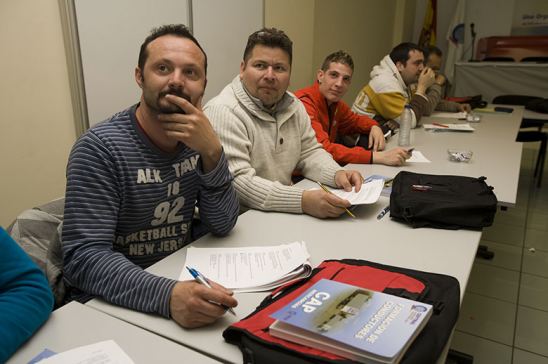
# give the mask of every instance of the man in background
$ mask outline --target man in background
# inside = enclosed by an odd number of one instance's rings
[[[435,46],[430,46],[423,50],[426,61],[426,67],[428,67],[434,71],[436,76],[434,85],[430,87],[427,93],[429,100],[431,109],[433,110],[451,112],[470,112],[471,108],[469,104],[463,104],[445,100],[447,96],[447,90],[451,87],[446,77],[440,71],[443,60],[443,55],[441,50]]]
[[[312,86],[299,90],[295,94],[303,104],[309,116],[318,141],[333,157],[339,164],[355,163],[396,165],[402,165],[409,156],[406,149],[397,147],[386,152],[384,134],[377,122],[367,116],[354,113],[342,99],[350,86],[354,69],[354,64],[351,56],[343,51],[337,51],[327,56],[318,72],[316,81]],[[351,137],[352,141],[348,146],[336,141],[346,137]]]

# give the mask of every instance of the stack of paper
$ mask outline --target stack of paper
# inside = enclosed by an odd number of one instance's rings
[[[111,340],[107,340],[93,344],[74,348],[57,354],[49,350],[43,353],[37,358],[32,359],[30,363],[63,364],[80,364],[84,363],[91,364],[134,364],[133,360],[125,353],[115,341]]]
[[[188,248],[185,265],[197,270],[209,279],[218,283],[236,292],[254,292],[271,290],[293,280],[309,276],[312,270],[305,242],[301,241],[274,246],[267,246],[228,248]],[[182,280],[194,279],[184,267],[178,279]]]

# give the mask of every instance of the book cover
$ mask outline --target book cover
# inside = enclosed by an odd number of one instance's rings
[[[399,361],[407,348],[425,325],[432,312],[432,306],[430,305],[330,280],[322,279],[288,305],[271,315],[276,321],[270,328],[271,335],[323,350],[358,361],[367,362],[373,361],[390,363]]]

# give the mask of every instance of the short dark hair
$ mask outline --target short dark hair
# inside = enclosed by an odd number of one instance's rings
[[[251,34],[248,38],[247,44],[244,51],[243,58],[245,64],[251,56],[252,51],[256,45],[261,45],[272,48],[280,48],[289,55],[289,64],[292,65],[292,42],[284,31],[274,28],[263,28]]]
[[[441,50],[441,49],[436,46],[432,45],[429,46],[424,48],[423,51],[425,60],[428,59],[428,58],[430,54],[434,54],[441,58],[442,58],[443,54]]]
[[[393,48],[389,55],[394,64],[398,62],[403,63],[401,64],[406,65],[407,60],[409,59],[409,55],[410,51],[414,50],[423,53],[423,51],[417,44],[409,42],[405,42],[400,44]]]
[[[178,37],[185,38],[190,40],[201,50],[204,55],[204,64],[206,75],[207,73],[207,56],[205,52],[199,43],[186,26],[182,24],[168,24],[152,29],[150,34],[144,41],[140,48],[139,56],[138,61],[138,66],[142,71],[148,57],[147,47],[149,43],[162,36],[169,35],[173,35]]]
[[[323,62],[321,68],[322,71],[327,71],[331,62],[332,64],[333,62],[338,63],[344,64],[350,67],[353,72],[354,70],[354,63],[352,57],[346,52],[342,50],[340,50],[335,52],[328,55]]]

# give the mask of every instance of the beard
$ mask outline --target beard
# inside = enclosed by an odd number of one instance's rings
[[[159,92],[156,96],[154,93],[146,91],[146,88],[143,88],[143,92],[144,100],[148,107],[153,110],[159,113],[169,114],[178,113],[184,114],[186,112],[178,106],[166,100],[165,96],[169,94],[183,98],[189,102],[191,102],[191,98],[190,95],[186,94],[183,89],[179,88],[170,88],[166,90]]]
[[[187,101],[192,102],[190,96],[185,93],[182,89],[168,89],[170,90],[160,92],[157,99],[157,104],[161,112],[167,114],[178,113],[185,114],[185,111],[178,106],[167,101],[168,105],[164,107],[161,102],[163,98],[165,101],[165,96],[169,94],[183,98]]]

